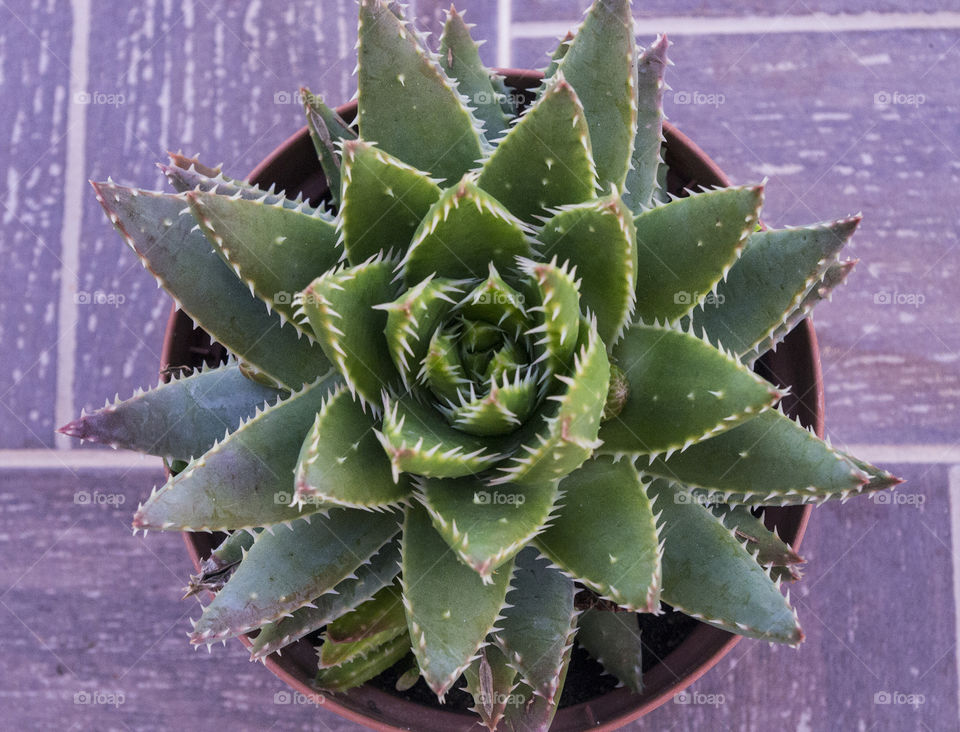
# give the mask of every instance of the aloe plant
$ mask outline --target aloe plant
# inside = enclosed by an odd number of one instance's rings
[[[641,647],[635,613],[660,613],[664,605],[732,633],[794,646],[804,636],[780,582],[797,578],[800,559],[750,508],[814,503],[892,487],[898,479],[829,446],[778,409],[784,393],[749,368],[846,277],[853,263],[839,258],[860,217],[778,231],[759,227],[764,184],[666,193],[661,104],[667,40],[638,50],[627,0],[596,0],[576,35],[563,40],[529,106],[519,110],[500,77],[483,66],[463,18],[451,9],[437,53],[381,0],[361,0],[359,11],[358,111],[355,127],[306,93],[306,119],[331,190],[325,202],[286,198],[177,155],[161,167],[177,192],[163,193],[94,182],[97,199],[129,246],[187,314],[233,355],[226,364],[185,375],[86,415],[60,429],[68,435],[162,456],[175,469],[134,514],[134,529],[228,532],[189,589],[214,591],[190,637],[201,645],[256,631],[251,653],[257,660],[320,631],[317,687],[337,693],[366,681],[413,653],[404,688],[419,675],[441,700],[462,677],[489,729],[548,729],[557,707],[575,639],[626,687],[642,689]]]

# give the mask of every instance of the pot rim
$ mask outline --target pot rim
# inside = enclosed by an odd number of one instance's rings
[[[645,688],[657,688],[656,693],[635,695],[623,686],[591,700],[559,709],[550,730],[569,732],[583,729],[614,730],[649,713],[701,678],[735,647],[742,637],[701,623],[666,657],[644,675]],[[272,655],[262,662],[276,676],[294,690],[313,700],[323,699],[321,705],[342,717],[382,732],[397,732],[421,725],[425,714],[437,722],[431,729],[484,729],[473,717],[424,705],[366,685],[336,697],[319,692],[288,668],[289,662]],[[805,393],[797,395],[807,421],[821,439],[824,433],[824,391],[818,344],[812,322],[805,318],[789,336],[801,360],[800,371],[807,373],[810,384]],[[669,157],[682,157],[694,180],[705,185],[730,186],[731,182],[713,160],[691,139],[664,119],[663,127]],[[312,146],[306,125],[284,141],[256,166],[247,179],[262,184],[268,179],[272,168],[283,164],[283,159],[293,147]],[[788,507],[786,514],[788,529],[781,532],[799,549],[813,506]],[[176,342],[183,334],[177,324],[181,315],[173,304],[164,337],[161,370],[169,366]],[[202,557],[210,550],[210,534],[184,532],[183,537],[191,559],[198,571]],[[497,68],[514,87],[528,89],[538,82],[543,74],[531,70]],[[355,116],[356,101],[337,108],[337,112],[349,121]],[[666,663],[678,657],[682,662],[674,672]],[[239,638],[248,649],[253,643],[245,634]],[[337,700],[353,696],[350,706]]]

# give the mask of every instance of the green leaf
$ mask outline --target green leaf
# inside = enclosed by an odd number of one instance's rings
[[[695,488],[719,502],[751,504],[790,504],[817,501],[829,496],[843,497],[859,490],[870,479],[863,471],[794,421],[775,410],[767,410],[736,428],[696,444],[665,459],[657,457],[643,470]]]
[[[195,158],[187,158],[179,154],[169,153],[171,165],[157,164],[175,190],[180,193],[195,191],[211,192],[230,197],[238,197],[248,200],[261,200],[269,204],[279,204],[286,208],[295,209],[310,215],[320,215],[320,210],[311,206],[303,200],[302,193],[292,198],[287,198],[283,192],[277,192],[273,184],[266,190],[246,181],[225,176],[219,168],[211,168],[202,164]]]
[[[482,722],[490,730],[496,730],[502,719],[509,704],[518,702],[514,692],[517,686],[517,674],[508,664],[504,656],[495,646],[488,645],[481,648],[476,658],[463,672],[466,682],[466,689],[474,699],[473,711],[480,716]]]
[[[444,191],[423,219],[401,264],[404,282],[409,287],[432,275],[449,278],[482,278],[488,274],[490,263],[501,269],[511,266],[517,256],[529,256],[531,250],[523,225],[489,194],[481,190],[467,177],[456,185]]]
[[[636,614],[631,612],[618,612],[594,609],[588,609],[578,619],[577,642],[597,661],[602,665],[606,673],[611,674],[635,693],[641,693],[643,688],[642,667],[643,644]]]
[[[398,380],[383,334],[388,314],[374,307],[395,298],[395,289],[392,283],[393,263],[375,258],[359,265],[329,272],[319,277],[308,286],[300,299],[304,311],[324,353],[337,367],[352,392],[371,404],[380,404],[382,389],[388,389]]]
[[[137,390],[131,398],[105,405],[102,409],[86,414],[57,430],[75,438],[173,459],[188,460],[209,450],[217,440],[238,427],[242,421],[253,416],[256,409],[276,400],[282,395],[281,391],[259,384],[247,378],[235,362],[173,379],[149,391]]]
[[[247,632],[264,624],[274,622],[332,590],[362,566],[399,531],[398,512],[374,513],[335,507],[327,517],[318,515],[267,531],[261,533],[227,584],[204,610],[191,635],[192,644],[209,643]]]
[[[526,297],[504,281],[491,261],[487,279],[476,286],[459,304],[459,312],[466,319],[483,321],[498,326],[509,335],[519,338],[527,321],[527,315],[524,305]]]
[[[339,115],[325,104],[321,96],[314,95],[305,87],[300,90],[310,137],[319,158],[324,175],[328,184],[331,201],[335,207],[339,205],[341,189],[341,156],[339,145],[344,142],[356,139],[357,135]]]
[[[756,359],[768,350],[775,347],[804,319],[808,316],[819,302],[831,299],[834,290],[843,283],[856,264],[858,260],[848,260],[833,262],[828,266],[821,279],[814,284],[804,296],[797,307],[785,316],[782,323],[752,351],[745,353],[742,359],[748,366],[752,366]]]
[[[456,479],[423,479],[417,484],[421,501],[429,512],[435,528],[460,559],[487,580],[506,561],[512,558],[535,536],[541,532],[553,508],[558,495],[556,481],[534,485],[518,486],[504,485],[493,489],[474,478],[469,477]]]
[[[419,403],[409,394],[395,399],[389,397],[384,403],[384,416],[381,430],[377,435],[390,460],[396,478],[402,472],[434,478],[457,478],[479,473],[503,459],[503,455],[496,451],[502,447],[502,441],[484,439],[468,434],[450,426],[436,410]]]
[[[576,37],[572,30],[568,30],[564,37],[561,39],[551,55],[550,61],[544,72],[544,83],[548,82],[555,74],[561,61],[569,49],[571,41]]]
[[[417,376],[431,346],[431,341],[443,321],[456,304],[455,297],[462,295],[464,282],[455,280],[429,277],[406,291],[396,300],[376,307],[387,312],[387,322],[384,332],[391,357],[405,385],[410,386]]]
[[[466,433],[481,436],[495,436],[508,434],[518,429],[534,411],[539,393],[536,369],[529,369],[524,375],[518,367],[512,374],[504,372],[500,380],[491,377],[488,394],[476,395],[472,386],[469,400],[462,390],[459,394],[460,403],[443,409],[451,425]]]
[[[326,668],[340,665],[364,657],[387,642],[401,635],[407,636],[407,621],[398,582],[381,589],[370,599],[352,611],[338,618],[328,625],[324,637],[324,642],[320,650],[320,668]]]
[[[581,309],[596,314],[599,335],[609,348],[617,341],[632,314],[635,300],[637,263],[635,229],[632,216],[616,194],[612,196],[565,208],[554,215],[538,234],[543,259],[553,258],[576,267],[576,273],[581,282],[580,291]]]
[[[671,453],[732,428],[773,405],[781,396],[778,390],[732,358],[697,337],[677,330],[634,324],[613,351],[613,358],[629,380],[629,395],[618,416],[604,422],[600,432],[604,453],[652,454]]]
[[[353,400],[346,387],[341,386],[332,392],[317,414],[312,428],[303,443],[295,471],[295,501],[307,505],[315,503],[339,505],[358,508],[383,508],[399,504],[409,496],[413,487],[405,475],[395,482],[391,469],[391,464],[377,440],[374,421],[363,405]]]
[[[440,41],[439,55],[441,66],[451,80],[456,80],[458,92],[467,98],[473,110],[474,116],[484,124],[484,134],[487,140],[493,140],[506,130],[508,121],[501,107],[499,95],[493,86],[490,73],[484,66],[480,58],[478,44],[471,38],[469,28],[460,13],[451,5]]]
[[[392,252],[396,256],[402,256],[407,250],[419,224],[440,195],[440,189],[432,178],[367,142],[359,140],[345,143],[343,147],[343,178],[342,201],[339,217],[347,259],[352,265],[358,265],[376,254]]]
[[[558,266],[556,254],[550,262],[540,262],[527,259],[519,260],[520,271],[525,275],[526,308],[534,325],[525,332],[528,337],[535,338],[534,342],[536,359],[534,363],[544,362],[547,373],[569,374],[572,357],[577,348],[582,317],[580,303],[581,281],[576,278],[576,271],[568,261]]]
[[[479,187],[491,194],[519,219],[533,224],[550,209],[561,205],[582,202],[593,197],[596,187],[596,172],[591,151],[588,127],[580,101],[570,84],[558,77],[538,101],[520,118],[484,163],[478,181]]]
[[[560,693],[560,672],[566,662],[575,631],[577,612],[574,606],[575,586],[573,581],[554,568],[531,546],[522,550],[517,556],[515,572],[500,625],[502,629],[495,634],[495,640],[513,668],[517,670],[524,682],[551,704]]]
[[[789,545],[781,539],[775,529],[771,531],[766,528],[762,517],[757,517],[747,506],[731,506],[724,504],[711,505],[711,511],[741,540],[746,542],[748,550],[762,566],[781,566],[800,563],[804,561]]]
[[[332,591],[322,595],[289,615],[263,626],[251,645],[251,659],[260,660],[333,621],[372,597],[377,591],[391,583],[399,572],[400,553],[398,543],[392,542],[386,545],[365,564],[357,568],[354,577],[348,577],[335,585]]]
[[[366,654],[341,665],[330,668],[321,668],[315,679],[315,684],[318,688],[335,692],[342,692],[358,686],[387,670],[410,652],[410,638],[405,634],[399,636]]]
[[[596,324],[582,321],[579,330],[580,339],[570,375],[557,374],[553,377],[565,388],[559,393],[547,397],[520,433],[522,446],[505,467],[499,467],[502,476],[492,480],[490,484],[511,483],[526,485],[561,478],[577,468],[591,456],[600,443],[597,438],[608,389],[610,369],[604,346],[596,331]]]
[[[421,371],[418,375],[418,381],[427,384],[438,400],[453,401],[459,399],[460,389],[469,386],[470,382],[466,377],[454,336],[448,329],[437,328],[431,337],[427,352],[423,359]]]
[[[507,706],[504,718],[501,724],[504,732],[549,732],[559,705],[560,693],[556,694],[553,701],[549,702],[546,698],[535,694],[532,688],[522,683],[514,691],[513,696],[516,702]],[[558,688],[562,689],[566,680],[570,657],[570,650],[568,650],[558,677]]]
[[[117,229],[140,259],[142,264],[173,297],[176,303],[215,340],[244,360],[273,377],[286,388],[296,389],[329,370],[330,366],[319,347],[300,337],[293,326],[283,326],[277,316],[266,311],[263,305],[221,260],[195,225],[184,197],[126,188],[109,183],[93,183],[98,200]]]
[[[133,521],[134,529],[186,530],[191,531],[233,530],[285,522],[319,510],[317,504],[302,510],[292,505],[293,483],[291,479],[302,440],[325,396],[337,383],[337,376],[316,382],[282,401],[261,411],[176,475],[172,476],[162,488],[153,492],[145,504],[138,508]]]
[[[763,186],[718,189],[694,194],[645,211],[635,218],[638,261],[636,317],[648,323],[658,320],[674,321],[700,303],[714,290],[737,260],[746,240],[756,225],[763,196]]]
[[[663,78],[667,60],[667,37],[660,35],[652,45],[639,54],[637,65],[637,130],[631,160],[631,167],[627,174],[623,199],[627,205],[635,214],[639,214],[651,204],[653,192],[657,189],[657,175],[661,160],[661,144],[664,139],[662,131],[663,116],[662,101],[664,86]]]
[[[661,582],[657,524],[646,492],[634,467],[626,461],[614,462],[605,458],[595,458],[561,481],[562,505],[553,524],[534,541],[541,551],[568,574],[603,597],[627,609],[640,612],[655,612],[659,606]],[[591,541],[583,541],[584,536],[592,537]]]
[[[581,99],[587,120],[600,186],[608,190],[611,184],[620,190],[623,186],[629,165],[637,121],[636,98],[636,47],[629,0],[595,0],[560,63],[556,75],[565,77]]]
[[[459,561],[456,556],[433,527],[426,509],[418,505],[407,507],[402,540],[403,563],[401,574],[410,638],[424,679],[441,700],[472,660],[496,622],[503,605],[513,567],[512,562],[502,565],[487,583],[472,569]]]
[[[860,216],[806,227],[756,232],[750,236],[742,254],[730,270],[726,280],[719,284],[716,296],[693,310],[692,321],[697,332],[704,332],[713,344],[720,342],[739,356],[751,352],[772,335],[799,306],[804,297],[824,275],[859,224]]]
[[[795,612],[781,593],[778,586],[740,543],[739,539],[703,505],[689,499],[689,494],[680,487],[663,480],[656,480],[647,488],[662,516],[661,536],[664,542],[663,565],[663,599],[674,608],[692,617],[730,632],[769,641],[796,645],[804,638]]]
[[[379,0],[363,0],[360,4],[358,40],[358,118],[361,139],[378,142],[382,149],[418,169],[427,171],[452,185],[474,166],[482,154],[481,137],[473,117],[458,94],[410,30]]]
[[[293,320],[294,296],[315,278],[335,266],[341,257],[334,222],[325,216],[287,208],[278,203],[273,204],[197,191],[185,194],[195,218],[210,243],[243,282],[266,304],[267,310],[276,309],[282,321]]]
[[[252,544],[259,530],[240,530],[228,535],[214,551],[200,563],[199,572],[195,575],[191,575],[184,598],[196,595],[203,591],[217,592],[225,585],[234,570]]]

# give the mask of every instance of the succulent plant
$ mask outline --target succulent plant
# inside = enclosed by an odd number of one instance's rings
[[[481,62],[468,25],[451,9],[436,55],[396,11],[379,0],[362,0],[359,7],[358,123],[352,127],[318,98],[304,93],[307,122],[331,192],[324,201],[290,200],[176,154],[162,169],[177,192],[167,194],[94,182],[97,198],[127,243],[183,311],[233,355],[227,363],[181,376],[79,418],[61,430],[76,437],[159,455],[170,461],[171,477],[137,509],[133,528],[227,533],[189,589],[215,592],[193,629],[192,643],[207,644],[256,631],[251,654],[260,659],[321,630],[317,686],[335,693],[363,683],[411,654],[405,687],[421,676],[441,700],[463,675],[482,721],[492,729],[547,729],[557,706],[574,639],[624,685],[639,691],[642,681],[637,613],[660,613],[663,604],[732,633],[793,645],[804,637],[780,582],[796,579],[800,557],[765,524],[754,507],[819,502],[892,487],[898,479],[829,446],[777,408],[785,392],[757,376],[750,367],[844,279],[853,264],[838,257],[860,218],[768,231],[758,224],[764,184],[668,194],[664,188],[662,91],[667,39],[638,50],[627,0],[596,0],[576,35],[563,40],[528,106]]]

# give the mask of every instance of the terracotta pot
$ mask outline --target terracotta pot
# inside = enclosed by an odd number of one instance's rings
[[[589,701],[560,709],[551,729],[560,732],[615,729],[655,709],[702,676],[736,645],[741,638],[704,624],[699,624],[663,661],[644,674],[644,692],[638,696],[621,687]],[[776,350],[760,360],[757,370],[769,380],[792,389],[784,404],[786,411],[823,437],[824,397],[817,340],[810,321],[803,321]],[[367,685],[327,699],[323,706],[344,717],[378,730],[414,729],[423,732],[448,732],[484,729],[474,716],[421,705]],[[263,186],[274,184],[292,196],[299,192],[317,202],[328,188],[305,127],[281,145],[251,173],[249,180]],[[683,134],[666,123],[667,161],[670,167],[669,188],[675,192],[685,187],[727,185],[731,183],[714,162]],[[201,362],[216,363],[224,357],[223,349],[200,330],[194,330],[188,317],[174,309],[171,313],[165,338],[162,369],[180,366],[197,367]],[[299,642],[268,659],[265,666],[294,689],[306,695],[316,695],[310,685],[316,669],[316,657],[311,643]],[[767,509],[766,517],[769,528],[776,526],[781,536],[795,547],[800,544],[812,506]],[[218,537],[203,533],[183,535],[195,565],[217,545]],[[512,87],[528,91],[537,85],[540,75],[534,71],[502,69]],[[356,102],[337,109],[349,122],[356,114]]]

